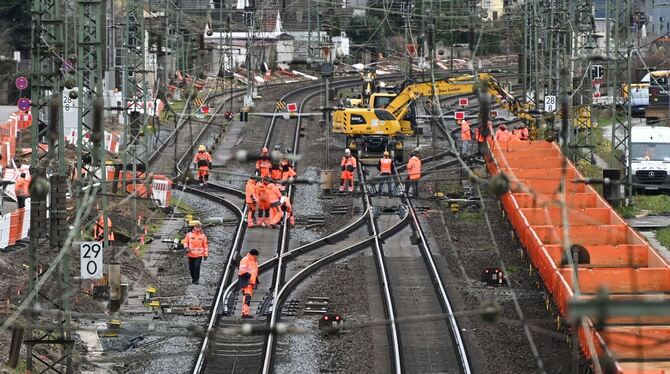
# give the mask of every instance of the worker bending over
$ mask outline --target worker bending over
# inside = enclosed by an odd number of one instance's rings
[[[255,216],[257,207],[256,204],[257,201],[256,196],[256,188],[257,182],[255,176],[250,176],[250,177],[246,184],[245,189],[245,200],[247,207],[247,227],[250,228],[255,226],[256,222]]]
[[[281,203],[282,194],[280,189],[276,184],[269,182],[267,185],[267,190],[268,198],[270,205],[270,226],[275,229],[280,222],[282,218]]]
[[[292,226],[296,225],[295,224],[295,218],[293,213],[292,206],[288,197],[289,196],[282,196],[280,201],[281,203],[281,209],[286,215],[287,219],[291,225]]]
[[[384,151],[383,156],[378,162],[377,167],[380,173],[379,175],[378,192],[380,195],[383,194],[383,186],[385,182],[388,187],[388,195],[392,195],[394,187],[393,178],[393,174],[395,170],[395,166],[392,157],[391,159],[388,151]]]
[[[256,170],[258,174],[262,177],[271,177],[271,171],[272,163],[270,157],[269,152],[267,147],[263,147],[259,158],[256,163]]]
[[[250,304],[254,289],[258,283],[258,262],[257,257],[259,253],[257,249],[251,249],[246,256],[243,257],[240,262],[238,274],[238,284],[243,295],[242,314],[242,318],[253,318],[250,313]]]
[[[418,187],[418,181],[421,177],[421,161],[419,157],[419,151],[415,150],[412,154],[407,164],[408,176],[406,182],[406,191],[409,197],[410,189],[413,189],[413,196],[417,198],[419,194]]]
[[[202,230],[202,227],[200,221],[192,221],[188,224],[193,227],[192,231],[186,234],[186,236],[183,241],[184,247],[189,260],[189,269],[192,280],[192,284],[198,285],[199,283],[200,271],[202,260],[207,260],[208,256],[208,241],[207,237]]]
[[[198,151],[194,157],[193,162],[198,171],[198,178],[200,186],[207,185],[209,174],[209,170],[211,166],[212,160],[211,155],[206,151],[206,147],[203,145],[199,145]]]
[[[284,159],[280,163],[281,171],[281,175],[280,179],[282,183],[281,182],[280,189],[283,191],[286,187],[287,182],[292,182],[297,175],[293,168],[290,164],[288,160]]]
[[[342,169],[340,181],[340,191],[345,191],[346,186],[347,182],[349,185],[348,190],[353,193],[354,189],[354,172],[357,166],[357,162],[355,158],[351,155],[350,149],[345,149],[345,154],[341,161],[341,169]]]

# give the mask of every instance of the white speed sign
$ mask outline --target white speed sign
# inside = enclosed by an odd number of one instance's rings
[[[93,241],[91,242],[82,242],[80,245],[80,263],[81,279],[101,279],[103,275],[103,261],[102,242]]]

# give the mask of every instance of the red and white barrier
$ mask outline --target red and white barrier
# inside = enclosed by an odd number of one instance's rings
[[[154,176],[152,182],[152,197],[154,200],[159,202],[158,205],[163,208],[169,206],[169,202],[171,197],[172,191],[172,181],[168,178],[164,176]]]

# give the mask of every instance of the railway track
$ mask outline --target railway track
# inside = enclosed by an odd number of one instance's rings
[[[230,338],[224,335],[214,335],[215,328],[238,327],[242,324],[239,320],[225,320],[221,318],[222,313],[236,314],[236,293],[233,297],[234,276],[235,260],[242,249],[258,248],[261,253],[259,261],[271,261],[262,268],[261,278],[266,281],[259,284],[252,301],[252,308],[257,307],[258,315],[263,316],[277,298],[277,292],[283,282],[284,255],[288,251],[289,239],[289,228],[284,219],[278,232],[273,230],[254,230],[252,235],[246,235],[246,225],[238,229],[218,291],[218,295],[209,320],[207,337],[203,341],[199,354],[193,369],[193,373],[226,371],[230,372],[257,372],[264,366],[270,367],[272,355],[268,356],[268,364],[264,363],[265,352],[274,348],[274,335]],[[280,116],[275,115],[271,120],[262,146],[279,145],[282,149],[290,148],[292,155],[297,155],[299,150],[299,135],[301,116],[297,119],[292,131],[275,131],[279,126]],[[300,111],[308,100],[318,94],[321,85],[310,85],[293,90],[279,99],[283,101],[302,94],[314,91],[301,101]],[[335,82],[334,87],[359,84],[358,78]],[[253,324],[260,326],[267,323],[256,319]],[[289,198],[293,193],[293,186],[287,186]],[[276,324],[276,316],[274,321],[270,312],[270,326]],[[272,282],[265,280],[272,273]],[[246,216],[246,206],[242,212]],[[261,339],[263,348],[259,350]],[[218,186],[215,182],[209,186]],[[297,255],[300,251],[293,251]]]
[[[276,339],[275,333],[247,336],[232,336],[216,333],[226,328],[239,328],[242,321],[224,317],[224,315],[237,314],[236,282],[234,278],[235,260],[242,249],[258,248],[261,253],[259,257],[262,282],[252,299],[252,310],[256,307],[258,316],[267,315],[269,326],[265,321],[254,320],[251,325],[268,331],[267,326],[275,327],[280,319],[281,306],[294,287],[309,274],[324,265],[364,248],[372,248],[382,254],[383,242],[412,222],[412,214],[408,213],[401,219],[380,229],[369,221],[372,217],[371,205],[368,201],[364,214],[350,225],[328,236],[306,245],[289,251],[289,228],[284,219],[278,232],[271,230],[253,230],[253,235],[249,236],[244,223],[239,224],[228,259],[209,321],[207,331],[192,373],[227,372],[256,372],[271,373],[273,364]],[[280,128],[288,130],[279,123],[280,116],[274,115],[270,123],[262,146],[278,145],[297,156],[299,149],[301,117],[297,118],[292,131],[275,131]],[[319,85],[300,87],[279,98],[284,102],[290,98],[306,94],[300,102],[300,112],[310,99],[318,94]],[[287,282],[286,262],[310,252],[313,263],[299,271],[294,271]],[[397,372],[403,371],[402,355],[406,353],[409,357],[414,353],[402,352],[397,331],[392,355]],[[333,83],[333,88],[339,88],[360,84],[358,78]],[[454,356],[460,359],[449,360],[451,366],[457,361],[466,363],[462,367],[469,368],[464,351]],[[373,235],[351,235],[367,223]],[[218,189],[224,186],[210,182],[210,188]],[[187,159],[178,160],[178,165],[187,165]],[[294,191],[293,186],[287,188],[290,198]],[[391,284],[388,279],[379,282],[385,285]],[[242,207],[242,216],[246,216],[246,207]],[[272,282],[267,281],[268,274],[272,274]],[[387,309],[393,309],[389,298]],[[357,240],[357,236],[364,236],[364,240]],[[426,259],[428,269],[432,263]],[[447,296],[442,286],[442,296]],[[453,343],[457,348],[463,344]],[[470,372],[465,369],[461,372]]]

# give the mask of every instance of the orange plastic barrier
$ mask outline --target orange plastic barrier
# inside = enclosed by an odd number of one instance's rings
[[[583,246],[588,253],[588,263],[579,264],[577,279],[579,283],[579,298],[590,299],[603,287],[610,292],[612,299],[628,299],[661,298],[670,300],[670,265],[642,239],[606,202],[591,186],[570,181],[583,178],[572,164],[563,157],[557,145],[542,141],[535,142],[511,141],[505,145],[492,144],[492,158],[486,163],[490,174],[505,173],[511,182],[511,191],[501,197],[501,202],[520,240],[562,315],[568,315],[568,301],[574,297],[574,270],[564,263],[564,236],[566,228],[571,243]],[[606,353],[617,359],[616,368],[619,373],[670,373],[670,317],[643,316],[610,318],[606,327],[601,331],[596,331],[591,321],[587,322],[589,330],[579,329],[578,333],[582,351],[586,357],[591,357],[586,338],[591,337],[598,355]],[[561,196],[559,187],[564,165],[567,169],[567,184],[568,228],[564,226],[559,200]]]

